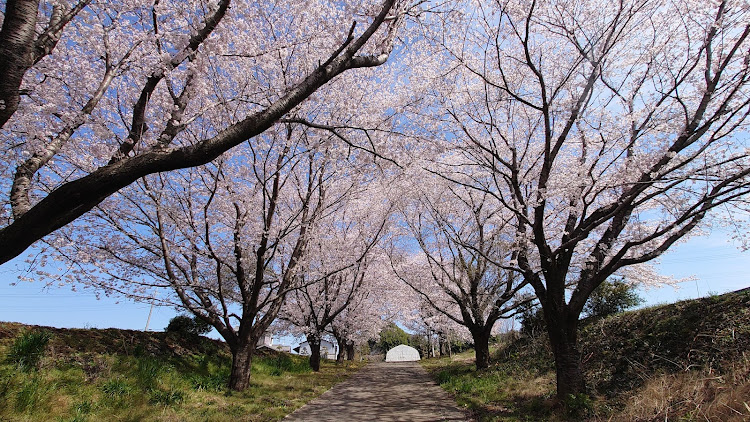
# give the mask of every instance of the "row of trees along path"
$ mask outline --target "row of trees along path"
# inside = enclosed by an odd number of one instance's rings
[[[90,285],[110,293],[182,307],[217,330],[232,350],[231,389],[246,389],[256,342],[268,330],[284,330],[307,336],[314,347],[328,333],[348,349],[375,336],[384,321],[397,320],[469,339],[476,347],[478,368],[489,365],[487,342],[494,326],[532,300],[541,304],[557,372],[557,394],[562,397],[586,391],[577,338],[579,316],[592,292],[613,274],[635,283],[665,282],[648,264],[679,242],[716,224],[727,224],[746,237],[750,175],[750,150],[746,141],[750,111],[750,10],[745,1],[583,0],[572,6],[566,1],[285,0],[280,4],[245,0],[178,0],[78,1],[7,0],[0,36],[0,262],[7,262],[31,246],[34,268],[28,277]]]

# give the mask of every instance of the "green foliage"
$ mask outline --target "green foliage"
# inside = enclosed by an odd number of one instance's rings
[[[568,417],[576,418],[578,419],[589,416],[594,412],[594,402],[591,397],[586,394],[580,393],[578,394],[569,394],[563,401],[563,406]]]
[[[21,369],[27,371],[33,369],[37,369],[40,361],[43,356],[47,345],[52,337],[51,333],[42,329],[41,331],[27,331],[16,338],[7,355],[7,360]]]
[[[401,344],[407,344],[409,341],[409,335],[402,329],[393,323],[390,323],[380,331],[380,339],[377,344],[381,351],[385,353],[392,348]]]
[[[619,313],[643,303],[643,299],[637,293],[634,286],[624,282],[623,278],[606,280],[593,291],[590,296],[584,307],[583,313],[588,317],[602,317]]]
[[[625,283],[623,278],[606,280],[592,292],[583,309],[583,316],[590,318],[599,318],[619,313],[643,303],[643,299],[637,293],[634,286]],[[528,336],[536,336],[545,333],[546,325],[542,308],[534,302],[527,302],[520,306],[521,324],[521,333]]]
[[[532,302],[527,302],[520,306],[521,333],[527,336],[535,337],[545,332],[546,328],[546,324],[544,320],[544,316],[542,308]]]
[[[75,414],[69,422],[82,422],[87,420],[87,416],[91,413],[94,407],[91,401],[85,400],[74,405]]]
[[[190,377],[191,384],[194,389],[200,391],[221,391],[225,389],[228,384],[229,376],[229,372],[223,373],[205,375],[201,374],[195,374]]]
[[[41,384],[38,376],[34,375],[32,378],[22,381],[15,398],[15,409],[20,412],[27,412],[37,408],[44,397],[45,391],[46,390]]]
[[[408,345],[418,350],[422,358],[428,356],[428,344],[426,336],[418,334],[408,335]]]
[[[172,318],[165,329],[166,333],[173,333],[191,336],[196,336],[205,334],[211,331],[212,327],[211,325],[196,317],[192,317],[187,315],[179,315]]]

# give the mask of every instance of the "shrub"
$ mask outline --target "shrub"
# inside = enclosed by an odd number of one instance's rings
[[[643,299],[637,294],[633,285],[625,283],[623,278],[606,280],[593,291],[590,296],[584,307],[583,313],[588,317],[602,317],[622,312],[643,303]]]
[[[378,346],[384,354],[392,348],[401,344],[408,344],[409,340],[408,334],[394,323],[390,323],[382,329],[379,334],[380,338]]]
[[[174,317],[170,320],[168,326],[164,329],[168,333],[176,333],[184,335],[198,336],[210,332],[213,326],[196,317],[191,317],[187,315],[179,315]]]
[[[11,363],[26,371],[38,368],[39,363],[44,354],[47,345],[52,336],[50,332],[42,330],[40,331],[29,331],[22,334],[16,338],[7,355],[7,360]]]
[[[583,315],[588,318],[598,318],[622,312],[643,303],[643,299],[637,293],[634,286],[626,283],[623,278],[606,280],[592,292],[583,309]],[[544,332],[546,325],[541,307],[533,302],[528,302],[520,307],[521,323],[521,333],[532,337]]]
[[[591,397],[582,393],[578,394],[570,394],[564,398],[563,403],[566,415],[578,419],[591,415],[594,409],[594,403]]]
[[[525,335],[534,337],[544,332],[546,328],[546,324],[544,320],[544,315],[541,307],[530,302],[525,304],[521,308],[521,333]]]

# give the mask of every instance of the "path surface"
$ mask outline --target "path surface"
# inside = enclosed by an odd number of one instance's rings
[[[379,362],[370,364],[346,380],[285,418],[285,422],[339,421],[349,422],[370,421],[380,421],[384,422],[401,421],[417,422],[422,421],[466,421],[470,420],[466,413],[459,409],[451,397],[432,381],[424,369],[416,362],[391,363]]]

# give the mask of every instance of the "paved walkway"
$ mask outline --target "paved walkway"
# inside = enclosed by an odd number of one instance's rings
[[[369,364],[357,373],[285,418],[285,422],[341,421],[349,422],[368,421],[394,422],[399,421],[417,422],[422,421],[466,421],[470,420],[465,412],[459,409],[451,397],[432,381],[424,369],[416,362],[387,363],[380,362]]]

